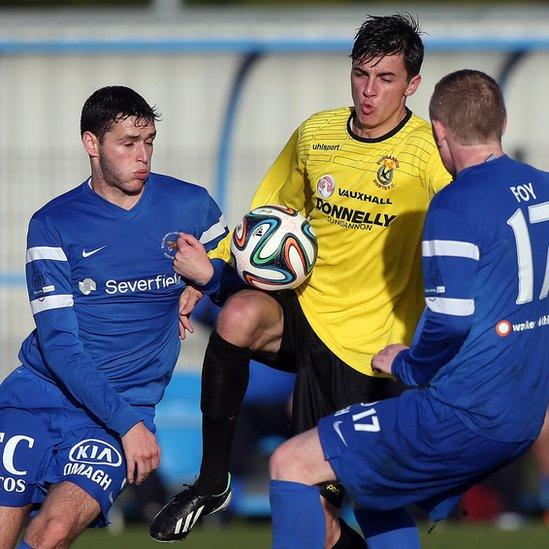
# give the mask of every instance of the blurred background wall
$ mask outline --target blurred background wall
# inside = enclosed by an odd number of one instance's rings
[[[446,73],[463,67],[481,69],[504,81],[509,117],[505,146],[510,153],[549,170],[546,101],[549,91],[549,10],[543,6],[484,6],[452,7],[358,3],[336,7],[264,7],[260,9],[218,7],[200,8],[173,0],[118,2],[120,8],[95,8],[17,9],[13,7],[43,2],[0,2],[0,378],[16,366],[19,342],[33,326],[23,281],[26,225],[33,212],[51,198],[81,183],[88,176],[89,164],[80,144],[79,117],[82,104],[95,89],[108,84],[123,84],[133,87],[162,112],[152,169],[206,186],[220,202],[232,226],[246,210],[251,194],[295,127],[314,111],[350,104],[348,53],[355,33],[366,15],[406,10],[419,16],[427,45],[422,87],[409,103],[414,112],[426,117],[429,97],[435,82]],[[184,343],[180,362],[190,369],[200,369],[205,341],[204,331]],[[238,70],[248,55],[253,62],[238,88],[233,87]],[[230,92],[240,92],[229,109]]]

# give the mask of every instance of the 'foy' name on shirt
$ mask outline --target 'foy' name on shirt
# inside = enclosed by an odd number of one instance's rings
[[[533,200],[537,198],[534,192],[533,185],[532,183],[528,183],[523,185],[519,185],[515,187],[510,187],[511,192],[512,192],[516,199],[519,203],[522,201],[526,202],[533,198]]]

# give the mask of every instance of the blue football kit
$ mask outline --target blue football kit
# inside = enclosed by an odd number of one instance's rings
[[[520,457],[529,448],[541,430],[549,399],[549,174],[503,156],[463,170],[453,183],[438,193],[432,201],[425,222],[422,247],[426,308],[411,348],[398,353],[391,368],[396,377],[412,387],[397,399],[353,405],[320,421],[319,433],[324,455],[359,507],[382,511],[396,509],[415,502],[428,511],[434,521],[447,516],[463,492],[489,474]]]
[[[42,501],[49,484],[68,479],[80,486],[100,503],[104,516],[123,487],[126,471],[120,437],[141,420],[154,433],[154,408],[161,398],[174,370],[180,347],[178,332],[178,300],[185,283],[174,271],[172,263],[177,249],[176,242],[180,232],[192,234],[210,251],[229,231],[217,205],[204,188],[163,175],[150,174],[137,204],[128,211],[115,205],[93,192],[89,180],[53,200],[34,214],[29,224],[26,258],[27,287],[36,329],[23,341],[19,355],[21,365],[3,382],[0,394],[0,449],[4,458],[0,463],[0,505],[19,506]]]

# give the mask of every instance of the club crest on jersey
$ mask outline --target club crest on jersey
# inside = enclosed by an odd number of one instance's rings
[[[317,183],[317,191],[320,196],[326,199],[330,197],[333,193],[335,189],[335,183],[334,178],[330,175],[324,175],[320,177]]]
[[[175,259],[175,257],[177,250],[177,240],[179,236],[179,231],[174,230],[169,232],[164,235],[161,241],[161,249],[163,253],[166,258],[171,260]]]
[[[380,166],[376,174],[376,180],[373,181],[377,186],[383,189],[389,189],[395,186],[395,183],[393,182],[394,170],[398,169],[399,163],[397,159],[391,156],[384,155],[376,162]]]

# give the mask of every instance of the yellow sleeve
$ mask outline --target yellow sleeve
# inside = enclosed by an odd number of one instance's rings
[[[433,151],[427,163],[426,172],[426,182],[430,197],[434,195],[452,181],[452,177],[443,165],[442,160],[435,144],[433,150]]]
[[[306,215],[308,214],[305,204],[311,202],[306,200],[306,192],[304,163],[299,152],[300,132],[300,126],[292,135],[262,180],[252,199],[250,209],[272,204],[284,205],[295,209]],[[230,262],[230,246],[233,230],[224,239],[220,241],[217,247],[208,253],[209,259],[221,259],[228,263]]]
[[[209,251],[207,255],[211,259],[221,259],[227,263],[231,263],[230,247],[232,236],[234,229],[233,229],[221,240],[215,248]]]
[[[305,164],[300,152],[301,146],[300,139],[301,125],[293,134],[261,182],[251,202],[251,209],[266,205],[282,205],[293,208],[306,216],[309,212],[311,205],[307,208],[306,204],[311,204],[310,196],[308,196],[309,187],[306,183]]]

